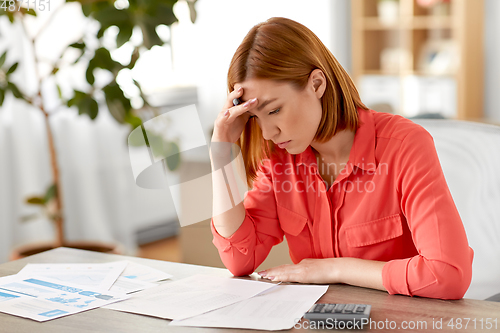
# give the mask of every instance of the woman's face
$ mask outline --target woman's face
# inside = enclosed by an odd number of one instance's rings
[[[250,79],[235,85],[235,90],[242,86],[243,90],[242,102],[257,97],[257,104],[247,112],[255,118],[262,131],[263,137],[267,140],[271,140],[279,147],[291,154],[300,154],[310,145],[314,138],[320,122],[322,114],[321,96],[323,95],[325,83],[324,74],[319,70],[315,70],[311,74],[305,88],[301,90],[297,89],[290,83],[279,82],[267,79]]]

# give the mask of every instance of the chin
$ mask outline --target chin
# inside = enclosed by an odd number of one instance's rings
[[[305,147],[298,146],[298,147],[294,145],[293,147],[286,147],[285,150],[290,154],[295,155],[303,153],[307,148],[307,146]]]

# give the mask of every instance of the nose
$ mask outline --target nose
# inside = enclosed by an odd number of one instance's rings
[[[267,122],[263,122],[261,121],[259,125],[260,125],[262,132],[262,134],[265,140],[271,140],[277,136],[280,132],[280,131],[279,127],[271,123]]]

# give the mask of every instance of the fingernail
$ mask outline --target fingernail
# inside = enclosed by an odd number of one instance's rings
[[[242,87],[239,87],[237,90],[239,93],[242,89]]]
[[[251,104],[255,102],[257,99],[258,98],[254,98],[250,100],[243,104],[245,105],[242,106],[246,107]]]
[[[224,116],[227,116],[229,114],[229,110],[226,110],[225,114],[224,112]]]
[[[267,275],[266,271],[262,271],[257,273],[262,277],[266,277],[266,273]]]

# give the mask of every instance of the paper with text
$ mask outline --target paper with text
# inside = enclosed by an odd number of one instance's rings
[[[127,266],[121,275],[123,277],[133,280],[148,282],[156,282],[172,278],[172,275],[151,267],[145,265],[139,264],[129,261]]]
[[[191,277],[172,282],[162,284],[155,288],[139,292],[133,295],[129,300],[104,307],[106,308],[121,311],[142,314],[167,319],[183,319],[191,317],[247,299],[256,295],[274,286],[274,284],[270,283],[232,278],[203,275],[196,275]]]
[[[238,328],[243,329],[278,330],[291,329],[311,307],[328,289],[328,285],[280,285],[262,294],[216,310],[197,316],[182,320],[174,320],[168,325],[177,326],[206,327]]]
[[[128,294],[142,290],[158,286],[158,284],[154,283],[137,280],[133,280],[120,276],[116,281],[111,288],[110,291]]]

